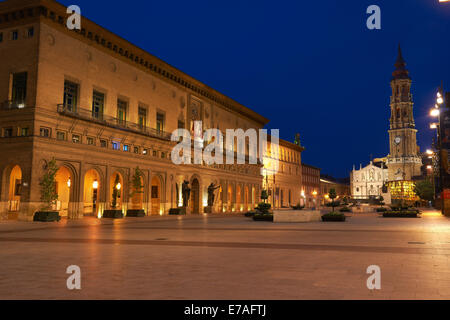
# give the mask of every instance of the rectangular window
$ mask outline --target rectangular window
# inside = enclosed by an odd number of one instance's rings
[[[161,158],[164,159],[166,158],[166,153],[164,152],[161,153]]]
[[[5,128],[3,133],[3,137],[8,138],[13,136],[13,128]]]
[[[164,131],[164,126],[165,118],[164,114],[158,112],[157,114],[156,125],[156,129],[158,132],[159,133]]]
[[[91,137],[87,137],[87,140],[86,141],[88,145],[95,145],[95,139]]]
[[[43,137],[49,138],[50,136],[50,129],[48,128],[40,128],[40,136]]]
[[[24,72],[20,73],[14,73],[12,76],[12,90],[11,94],[13,106],[14,105],[18,107],[23,107],[25,103],[26,99],[27,91],[27,72]]]
[[[104,94],[94,90],[93,95],[92,114],[93,118],[98,119],[103,119],[103,115],[105,99],[105,95]]]
[[[25,128],[20,128],[20,136],[25,137],[29,135],[29,128],[27,127]]]
[[[126,124],[127,114],[127,102],[123,100],[119,99],[118,98],[117,105],[117,116],[118,124],[123,126]]]
[[[123,148],[124,153],[125,152],[129,152],[130,150],[130,149],[129,145],[124,145]]]
[[[68,111],[75,112],[76,112],[77,108],[78,90],[78,84],[66,80],[64,83],[64,94],[63,101],[64,105]]]
[[[29,27],[27,30],[27,36],[28,38],[32,38],[34,35],[34,27]]]
[[[57,140],[61,141],[65,141],[66,140],[66,136],[65,132],[59,131],[57,133]]]
[[[134,147],[134,152],[135,154],[139,154],[139,147]]]
[[[18,40],[18,36],[19,34],[18,30],[13,30],[11,33],[11,40]]]
[[[142,151],[143,155],[147,155],[148,153],[148,149],[143,149],[143,153]]]
[[[138,123],[140,128],[145,128],[147,123],[147,109],[142,107],[139,107],[138,110]]]
[[[107,148],[107,141],[105,140],[100,140],[100,146],[103,148]]]
[[[112,142],[112,149],[115,150],[119,150],[120,144],[117,142]]]
[[[157,157],[157,151],[153,151],[153,156],[156,157]]]
[[[72,135],[72,142],[75,143],[81,143],[81,139],[79,135]]]

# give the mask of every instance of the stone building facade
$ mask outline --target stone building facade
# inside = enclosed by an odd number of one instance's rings
[[[302,163],[302,180],[301,205],[307,208],[317,208],[320,203],[321,194],[320,191],[320,173],[321,169],[314,166]]]
[[[351,195],[353,199],[358,200],[366,200],[370,198],[379,198],[383,193],[383,186],[389,181],[388,170],[383,162],[379,163],[375,163],[371,161],[370,164],[365,167],[360,166],[360,169],[358,170],[354,167],[351,173],[350,178]]]
[[[59,168],[56,187],[59,199],[55,206],[64,217],[79,218],[88,215],[101,216],[103,211],[111,208],[112,190],[120,183],[118,206],[125,211],[129,208],[144,209],[147,215],[166,215],[169,209],[181,205],[181,184],[187,180],[191,186],[190,211],[199,214],[207,204],[207,187],[212,183],[219,187],[215,196],[214,213],[243,212],[252,209],[259,201],[263,183],[262,164],[220,165],[175,165],[171,160],[171,152],[176,143],[172,141],[170,133],[179,128],[194,129],[194,121],[202,121],[203,129],[218,128],[223,132],[227,129],[261,129],[268,123],[268,119],[227,97],[85,18],[82,19],[82,29],[72,31],[66,28],[66,8],[55,1],[47,0],[9,0],[0,4],[0,119],[2,156],[0,160],[0,214],[2,218],[31,220],[35,211],[42,206],[39,183],[47,164],[54,158]],[[300,196],[301,173],[300,169],[302,148],[283,142],[280,148],[290,155],[281,160],[283,170],[277,183],[283,183],[281,200],[274,199],[276,204],[295,203]],[[137,167],[142,171],[143,194],[131,196],[130,182]]]

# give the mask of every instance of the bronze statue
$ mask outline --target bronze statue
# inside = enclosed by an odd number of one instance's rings
[[[188,204],[190,197],[191,188],[189,188],[189,183],[188,181],[184,181],[182,185],[182,191],[183,203],[183,207],[188,207]]]
[[[215,190],[220,188],[220,186],[215,186],[214,183],[211,183],[208,188],[208,206],[211,207],[214,205],[215,196],[214,192]]]

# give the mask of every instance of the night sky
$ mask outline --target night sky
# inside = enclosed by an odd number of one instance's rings
[[[269,128],[279,128],[281,138],[293,141],[296,131],[301,134],[302,144],[306,147],[302,161],[322,168],[322,172],[339,177],[347,177],[354,164],[367,164],[372,157],[383,157],[389,152],[388,138],[390,82],[397,54],[397,45],[401,43],[403,54],[412,78],[418,141],[422,150],[430,147],[432,134],[430,129],[428,111],[433,105],[437,88],[443,80],[445,88],[450,92],[450,3],[439,4],[437,0],[379,0],[265,1],[230,0],[154,1],[132,0],[117,2],[107,1],[78,0],[60,2],[65,5],[78,4],[83,15],[179,69],[270,119]],[[374,4],[381,6],[382,29],[370,31],[366,28],[367,7]]]

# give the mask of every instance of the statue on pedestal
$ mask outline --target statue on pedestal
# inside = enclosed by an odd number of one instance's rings
[[[214,192],[215,190],[220,188],[220,186],[215,186],[214,183],[211,183],[208,188],[208,207],[212,207],[214,204],[215,196]]]
[[[188,207],[188,205],[190,197],[191,188],[189,187],[189,183],[188,181],[184,181],[182,185],[182,191],[183,203],[183,207]]]

